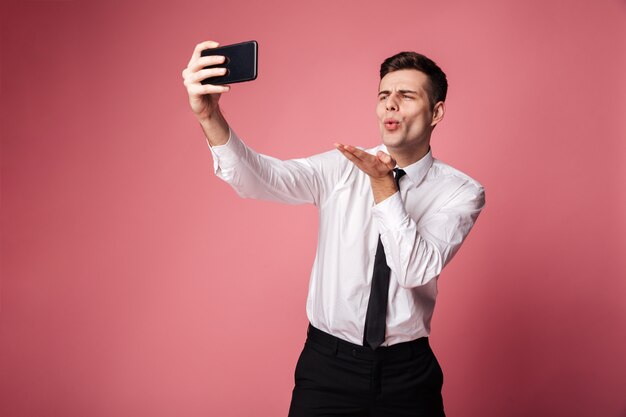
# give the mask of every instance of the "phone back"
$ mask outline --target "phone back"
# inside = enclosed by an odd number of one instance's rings
[[[223,76],[212,77],[201,81],[201,84],[209,84],[218,85],[249,81],[256,79],[257,75],[258,45],[254,40],[235,44],[222,46],[216,48],[206,49],[201,52],[201,56],[222,55],[226,57],[225,64],[204,67],[204,69],[215,67],[225,67],[228,73]]]

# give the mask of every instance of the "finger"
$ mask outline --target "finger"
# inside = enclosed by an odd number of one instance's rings
[[[349,156],[348,160],[349,159],[354,161],[355,160],[359,160],[353,153],[350,149],[350,148],[354,148],[349,145],[346,145],[335,143],[335,145],[339,151],[347,157]]]
[[[360,167],[364,167],[368,163],[375,161],[376,158],[372,155],[357,148],[351,145],[344,145],[336,143],[335,142],[335,146],[347,157],[348,155],[352,156],[349,159],[354,162]]]
[[[354,155],[354,149],[356,149],[354,146],[350,145],[341,144],[335,143],[335,146],[339,148],[338,149],[345,153],[346,152],[350,153],[350,154]]]
[[[203,85],[199,83],[192,85],[188,87],[188,92],[190,96],[200,96],[208,94],[217,94],[226,92],[230,91],[230,86],[224,85],[213,85],[209,84]]]
[[[345,157],[353,162],[359,162],[360,164],[360,160],[357,158],[351,153],[345,149],[345,145],[335,144],[337,148]]]
[[[221,64],[225,62],[225,56],[219,55],[210,55],[208,56],[204,56],[199,58],[194,62],[192,63],[191,70],[195,72],[208,66],[213,66]]]
[[[349,152],[347,148],[349,146],[347,145],[346,145],[338,143],[334,143],[334,146],[340,151],[345,154]]]
[[[394,159],[389,155],[382,151],[378,151],[377,154],[378,159],[390,169],[396,168],[395,167],[396,163]]]
[[[353,155],[361,160],[370,162],[374,160],[375,156],[365,151],[351,145],[345,145],[345,149],[349,152],[351,152]]]
[[[334,145],[338,151],[339,150],[342,154],[346,154],[348,152],[345,149],[345,145],[337,143],[334,143]]]
[[[219,42],[212,41],[208,40],[210,41],[205,41],[198,44],[196,46],[193,53],[191,58],[188,64],[188,66],[194,61],[198,59],[201,55],[201,51],[206,49],[213,48],[219,46]]]
[[[205,79],[213,77],[225,75],[227,71],[226,68],[210,68],[208,69],[201,70],[195,73],[191,80],[193,82],[199,82]]]

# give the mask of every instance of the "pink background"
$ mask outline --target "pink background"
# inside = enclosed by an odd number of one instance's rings
[[[284,159],[330,150],[334,141],[374,147],[379,140],[374,109],[380,61],[401,50],[416,50],[433,57],[447,72],[450,84],[446,118],[433,134],[434,155],[475,177],[487,187],[487,206],[462,249],[441,276],[439,301],[433,322],[432,344],[445,372],[444,398],[448,417],[626,416],[626,2],[622,0],[586,1],[400,1],[390,2],[336,1],[284,2],[136,2],[38,1],[3,2],[1,7],[2,191],[2,264],[0,332],[0,415],[4,417],[285,416],[290,399],[295,363],[305,340],[307,284],[316,242],[316,209],[241,199],[213,174],[210,152],[190,110],[181,75],[197,43],[212,38],[226,44],[255,38],[260,44],[259,79],[236,87],[221,101],[232,126],[255,150]]]

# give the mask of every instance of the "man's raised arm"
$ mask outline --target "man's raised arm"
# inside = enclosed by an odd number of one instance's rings
[[[217,146],[225,144],[229,138],[229,127],[219,108],[219,100],[221,93],[229,91],[231,86],[213,85],[209,84],[203,85],[201,81],[208,78],[226,74],[226,68],[216,68],[202,69],[207,66],[221,64],[225,60],[224,56],[200,56],[203,50],[217,47],[219,43],[212,41],[206,41],[197,45],[187,66],[182,72],[183,79],[188,93],[191,108],[201,126],[210,146]]]
[[[218,67],[203,69],[207,65],[218,65],[224,62],[224,56],[200,56],[204,49],[218,47],[218,42],[206,41],[197,45],[187,67],[182,73],[192,109],[205,134],[214,160],[214,171],[217,176],[231,185],[241,197],[276,201],[291,204],[311,203],[320,206],[333,191],[347,165],[339,153],[333,150],[306,158],[282,160],[258,153],[246,145],[232,130],[223,116],[218,105],[221,93],[229,91],[229,86],[201,84],[202,80],[225,74],[226,69]]]

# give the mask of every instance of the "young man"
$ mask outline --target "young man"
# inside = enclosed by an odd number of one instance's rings
[[[219,96],[230,87],[200,84],[201,80],[223,74],[222,68],[201,69],[224,62],[224,57],[200,57],[201,50],[218,46],[215,42],[208,41],[197,45],[183,76],[192,109],[201,125],[212,152],[215,174],[230,184],[241,197],[273,200],[291,204],[312,203],[320,210],[320,230],[317,251],[311,274],[306,310],[310,322],[306,343],[296,365],[295,380],[289,417],[330,416],[438,416],[444,416],[441,393],[443,374],[428,342],[439,274],[460,247],[484,205],[484,188],[470,177],[434,158],[429,150],[432,130],[444,118],[447,77],[436,64],[425,56],[412,52],[404,52],[390,57],[381,64],[377,112],[383,144],[369,150],[362,150],[351,145],[335,144],[336,150],[309,157],[284,161],[257,153],[246,145],[227,124],[219,109]]]

